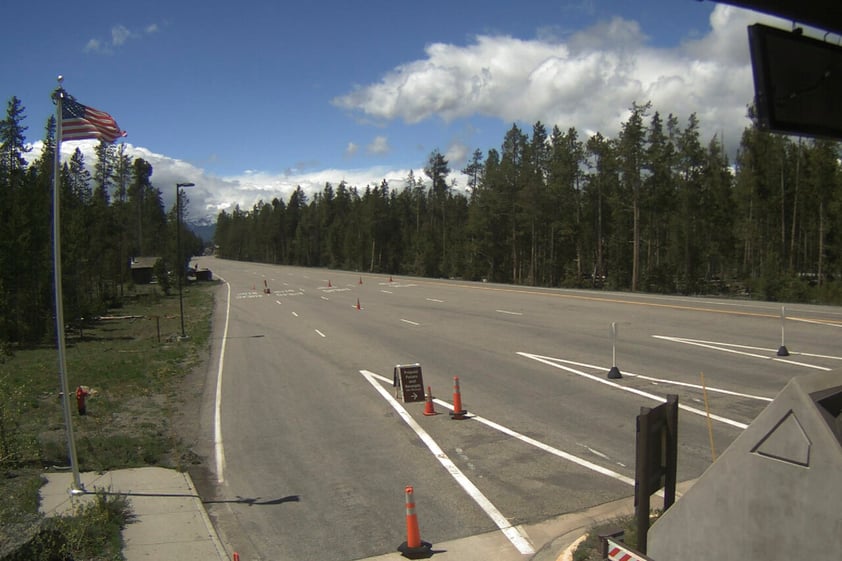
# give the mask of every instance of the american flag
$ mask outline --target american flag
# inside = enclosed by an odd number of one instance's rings
[[[111,115],[102,111],[86,106],[78,102],[72,97],[68,95],[62,100],[62,141],[88,139],[97,139],[112,143],[118,138],[126,136],[126,132],[121,130]]]

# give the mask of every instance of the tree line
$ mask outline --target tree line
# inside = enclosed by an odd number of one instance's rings
[[[299,186],[286,202],[277,198],[246,209],[238,207],[218,214],[215,241],[219,256],[237,260],[556,287],[603,287],[618,290],[689,294],[737,294],[772,300],[842,302],[842,199],[839,144],[829,140],[806,140],[769,133],[753,122],[744,131],[732,166],[717,135],[703,143],[698,116],[692,114],[683,122],[671,114],[665,118],[650,104],[634,104],[614,139],[598,133],[584,139],[574,127],[564,130],[535,122],[530,133],[515,124],[507,131],[499,148],[476,150],[463,170],[467,185],[455,185],[447,159],[437,150],[432,151],[420,176],[411,171],[401,185],[354,186],[328,183],[309,197]]]
[[[79,148],[60,168],[60,225],[63,301],[66,320],[73,325],[102,314],[116,304],[131,284],[130,258],[138,256],[157,256],[161,258],[157,273],[165,279],[168,271],[183,275],[189,256],[201,252],[202,242],[182,225],[181,240],[182,266],[178,266],[175,208],[165,211],[160,190],[151,184],[152,165],[140,158],[131,160],[123,146],[101,142],[96,146],[94,163],[89,167]],[[51,339],[55,333],[52,230],[52,181],[56,143],[56,124],[54,115],[47,120],[43,135],[43,151],[32,163],[26,159],[30,149],[26,142],[25,109],[17,96],[8,101],[5,117],[0,123],[0,343],[36,343]]]

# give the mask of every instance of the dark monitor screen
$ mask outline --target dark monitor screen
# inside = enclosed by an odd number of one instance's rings
[[[806,37],[799,33],[756,24],[748,27],[750,48],[755,88],[755,106],[758,118],[762,126],[776,132],[842,139],[842,47],[823,41]]]

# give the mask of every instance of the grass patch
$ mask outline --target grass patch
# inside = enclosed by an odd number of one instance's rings
[[[158,466],[182,469],[196,457],[175,429],[177,412],[189,397],[181,391],[186,374],[201,364],[209,345],[214,283],[200,283],[184,289],[184,319],[188,340],[182,340],[178,295],[162,296],[155,286],[133,287],[111,314],[111,319],[102,318],[79,331],[67,334],[67,376],[71,394],[81,385],[88,386],[98,393],[88,399],[86,416],[77,414],[75,395],[71,395],[71,414],[80,471],[104,471],[131,467]],[[75,554],[55,559],[120,559],[86,552],[82,545],[96,543],[103,547],[101,537],[96,532],[101,528],[119,540],[119,524],[106,523],[125,507],[111,497],[95,501],[88,511],[77,513],[85,522],[56,521],[46,525],[38,513],[38,491],[43,470],[69,467],[56,346],[52,344],[37,348],[3,347],[0,362],[0,497],[0,528],[26,521],[41,528],[45,540],[65,540]]]

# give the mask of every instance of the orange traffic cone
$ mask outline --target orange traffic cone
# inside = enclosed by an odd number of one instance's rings
[[[434,408],[434,405],[432,401],[432,397],[430,385],[427,388],[427,393],[425,397],[425,408],[423,414],[426,416],[431,416],[438,415]]]
[[[240,561],[239,553],[235,552],[233,554],[233,561]]]
[[[362,285],[363,283],[363,281],[361,277],[359,279],[359,285]]]
[[[361,310],[361,307],[360,302],[358,297],[357,299],[356,306],[355,306],[357,310]]]
[[[405,487],[406,503],[406,518],[407,540],[400,545],[398,549],[405,557],[414,558],[429,557],[432,544],[421,540],[417,516],[415,510],[415,504],[413,495],[414,491],[412,486]]]
[[[328,288],[331,288],[332,286],[331,282],[332,281],[328,280]]]
[[[264,280],[264,292],[265,294],[269,294],[271,293],[266,280]]]
[[[467,411],[462,408],[461,395],[458,377],[454,377],[453,398],[453,411],[450,413],[451,419],[458,420],[464,419]]]
[[[393,281],[393,279],[391,275],[390,274],[389,281],[391,284]]]

